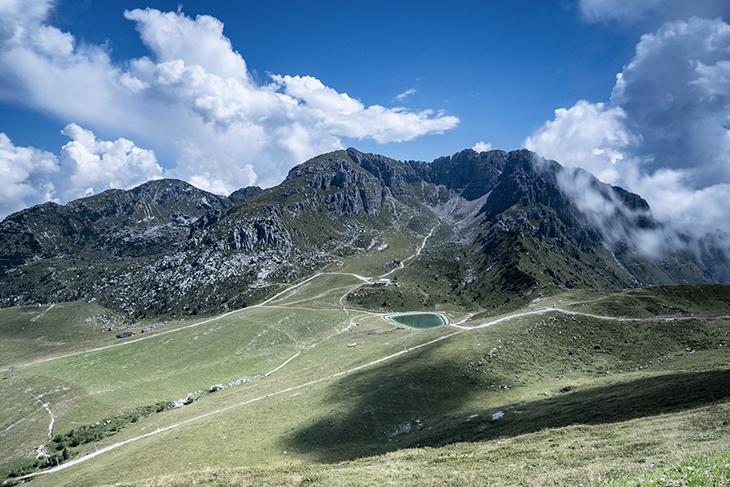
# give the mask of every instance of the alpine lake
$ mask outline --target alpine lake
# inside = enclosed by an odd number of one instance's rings
[[[395,315],[387,317],[392,321],[403,326],[419,329],[427,329],[440,327],[446,325],[446,321],[441,315],[432,313],[415,313],[411,314]]]

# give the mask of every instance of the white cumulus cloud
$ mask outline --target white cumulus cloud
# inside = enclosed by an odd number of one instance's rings
[[[593,104],[582,100],[568,110],[563,108],[555,110],[555,120],[547,122],[525,141],[525,147],[534,151],[545,157],[559,161],[562,165],[570,167],[581,167],[592,173],[604,182],[617,183],[621,181],[620,166],[624,158],[624,153],[632,143],[638,143],[638,138],[629,132],[624,125],[625,113],[620,107],[610,107],[601,103]]]
[[[0,193],[0,217],[22,209],[29,205],[53,199],[54,187],[51,181],[60,170],[57,158],[54,154],[36,149],[32,147],[16,147],[5,133],[0,133],[0,179],[2,186]]]
[[[201,66],[205,71],[224,78],[234,77],[240,82],[250,82],[245,61],[240,54],[234,51],[229,39],[223,35],[223,23],[211,16],[199,15],[194,20],[179,12],[162,12],[152,9],[124,11],[125,18],[136,22],[136,27],[143,41],[154,53],[159,62],[181,60],[187,65]]]
[[[0,2],[0,13],[4,21],[0,29],[0,99],[25,105],[100,133],[118,134],[115,144],[141,146],[164,156],[165,175],[179,177],[211,191],[225,193],[253,184],[268,186],[278,183],[292,166],[318,154],[344,147],[342,139],[370,139],[380,143],[408,141],[427,134],[441,133],[458,125],[458,118],[433,110],[413,111],[398,107],[366,106],[356,98],[325,85],[322,81],[307,75],[273,75],[263,84],[253,81],[244,59],[225,35],[221,21],[202,14],[193,19],[180,12],[163,12],[153,9],[124,11],[125,18],[132,21],[150,55],[113,63],[105,47],[79,43],[72,35],[46,23],[51,3],[45,0]],[[75,129],[66,129],[69,135],[90,154],[94,153]],[[138,158],[128,169],[158,175]],[[60,154],[61,163],[66,164],[73,145]],[[106,180],[124,182],[120,175]],[[71,192],[58,193],[62,201]],[[96,191],[97,181],[87,181]],[[113,165],[113,156],[107,155],[109,165]]]
[[[620,185],[646,198],[658,218],[676,223],[698,224],[730,230],[730,129],[730,26],[722,20],[693,19],[665,23],[657,32],[642,36],[634,57],[618,76],[609,104],[581,101],[571,108],[556,110],[555,119],[547,122],[525,141],[525,147],[568,166],[583,167],[609,183]]]
[[[61,132],[72,139],[61,150],[60,162],[62,173],[66,178],[64,186],[58,189],[62,191],[61,199],[68,200],[97,193],[110,188],[128,189],[149,180],[162,177],[163,172],[157,161],[153,151],[142,149],[123,137],[113,142],[100,140],[89,130],[84,129],[75,124],[70,124]]]
[[[484,141],[480,141],[473,146],[472,149],[477,152],[484,152],[489,151],[493,148],[491,143],[485,143]]]
[[[31,205],[47,201],[62,202],[98,193],[111,188],[129,189],[151,179],[158,179],[164,174],[152,151],[139,148],[127,139],[121,138],[115,141],[99,140],[91,131],[74,124],[70,124],[61,131],[71,139],[60,151],[60,156],[31,147],[17,147],[4,133],[0,133],[0,179],[3,189],[0,193],[0,213],[2,217]]]

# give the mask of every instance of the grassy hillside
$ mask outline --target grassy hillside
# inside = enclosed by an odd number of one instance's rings
[[[730,433],[730,353],[726,352],[730,321],[730,289],[726,286],[687,286],[640,289],[612,294],[581,290],[539,299],[515,313],[488,317],[465,305],[440,303],[452,325],[423,331],[396,326],[375,309],[352,309],[350,296],[372,287],[355,275],[376,278],[394,260],[404,261],[422,245],[424,234],[380,234],[369,259],[345,260],[336,272],[305,280],[262,305],[195,322],[169,324],[121,343],[97,324],[107,311],[88,303],[3,310],[2,333],[14,341],[3,350],[3,362],[25,366],[0,372],[0,477],[27,473],[58,457],[69,467],[35,476],[33,485],[570,485],[613,482],[642,475],[670,475],[689,457],[726,473]],[[405,291],[419,285],[402,277]],[[84,357],[82,342],[92,344]]]

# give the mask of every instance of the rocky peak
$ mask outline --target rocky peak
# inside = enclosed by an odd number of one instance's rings
[[[231,205],[226,198],[199,189],[183,181],[175,180],[153,180],[130,190],[110,189],[100,194],[76,200],[64,205],[45,203],[8,216],[0,225],[0,249],[4,255],[14,256],[8,262],[21,261],[32,256],[50,257],[62,254],[74,255],[80,258],[101,258],[125,255],[132,256],[149,255],[176,247],[184,242],[192,222],[209,211]]]
[[[237,204],[248,200],[258,195],[263,191],[260,187],[256,186],[252,186],[244,188],[235,191],[228,196],[228,198],[233,204]]]
[[[379,185],[378,180],[371,174],[361,168],[351,159],[346,151],[337,151],[313,158],[294,168],[290,171],[284,183],[294,183],[298,185],[306,185],[307,187],[326,191],[333,187],[343,189],[355,186]]]
[[[399,191],[399,189],[407,185],[420,182],[421,178],[413,168],[399,161],[384,156],[373,154],[365,154],[351,148],[346,152],[354,162],[374,176],[380,183],[384,187],[390,188],[396,195]]]
[[[470,201],[480,198],[492,190],[503,170],[507,156],[506,152],[497,150],[478,153],[471,149],[467,149],[451,156],[440,157],[429,164],[410,162],[419,172],[424,179],[435,184],[441,184],[456,191],[464,198]]]
[[[277,190],[280,195],[287,199],[286,210],[296,215],[307,208],[317,207],[327,210],[326,214],[331,218],[370,215],[374,216],[378,214],[383,200],[383,189],[382,181],[352,159],[347,151],[337,151],[313,158],[292,169]]]
[[[556,180],[556,174],[562,167],[554,161],[548,161],[527,150],[509,152],[507,156],[501,173],[496,179],[494,188],[487,202],[482,210],[488,220],[514,206],[531,207],[538,205],[555,208],[561,214],[568,216],[574,216],[575,210],[568,199],[562,192]]]

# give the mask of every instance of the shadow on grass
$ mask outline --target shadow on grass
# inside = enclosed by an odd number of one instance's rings
[[[570,390],[521,405],[515,404],[494,408],[462,410],[465,400],[486,394],[500,394],[477,389],[465,379],[457,368],[439,362],[437,358],[423,353],[418,361],[406,356],[387,364],[348,376],[333,384],[323,402],[322,408],[332,409],[328,415],[295,432],[282,446],[294,451],[311,454],[322,463],[345,461],[409,447],[437,447],[456,442],[489,440],[579,424],[604,424],[687,410],[730,398],[730,370],[688,373],[675,373],[632,380],[628,377],[618,377],[614,384]],[[501,410],[505,413],[502,419],[493,420],[491,415]]]

